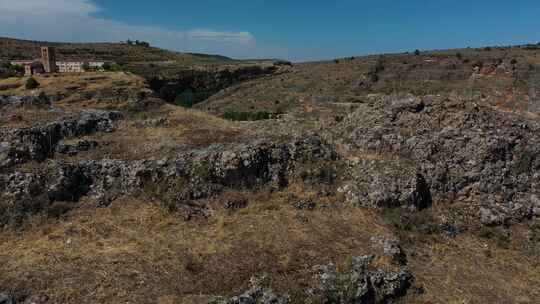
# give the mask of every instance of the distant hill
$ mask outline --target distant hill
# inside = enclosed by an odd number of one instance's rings
[[[57,58],[60,60],[85,59],[99,59],[109,61],[113,61],[122,64],[128,64],[138,62],[164,62],[169,61],[184,62],[187,64],[202,64],[225,63],[233,60],[224,56],[203,54],[183,53],[166,50],[158,48],[139,45],[129,45],[126,43],[73,43],[34,41],[0,37],[0,60],[27,60],[38,58],[40,53],[39,47],[44,45],[57,47]]]

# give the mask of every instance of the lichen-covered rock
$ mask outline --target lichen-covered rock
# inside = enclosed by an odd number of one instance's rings
[[[387,256],[391,258],[392,262],[401,265],[407,265],[407,259],[406,255],[403,251],[397,240],[383,237],[379,236],[375,236],[370,238],[370,246],[381,256]]]
[[[317,203],[311,200],[301,200],[292,204],[293,207],[299,210],[313,210],[317,207]]]
[[[16,129],[2,134],[4,141],[0,150],[0,168],[22,163],[32,160],[38,161],[42,161],[51,156],[54,152],[59,142],[65,138],[81,136],[97,132],[112,132],[114,129],[114,122],[122,118],[122,113],[115,111],[88,110],[81,113],[80,117],[76,119],[68,119],[50,123],[45,125],[28,128]]]
[[[161,127],[168,126],[170,123],[169,119],[168,119],[165,117],[158,117],[160,118],[147,119],[141,122],[140,125],[142,127]]]
[[[415,210],[420,210],[430,207],[432,203],[432,198],[429,186],[418,168],[397,161],[375,160],[363,160],[350,163],[350,171],[353,179],[338,190],[344,194],[348,202],[368,207],[379,208],[388,208],[405,207]]]
[[[386,268],[378,267],[374,265],[375,256],[362,256],[353,258],[344,270],[340,270],[333,264],[317,266],[314,269],[315,273],[314,277],[313,286],[307,291],[313,303],[371,304],[372,303],[385,303],[398,298],[404,295],[411,284],[413,278],[410,272],[403,266],[391,268]]]
[[[500,224],[518,222],[536,215],[537,204],[533,198],[540,196],[540,126],[537,121],[502,111],[487,105],[481,105],[469,100],[463,100],[455,96],[448,98],[438,96],[416,97],[410,96],[405,98],[387,97],[377,97],[370,99],[330,132],[330,137],[343,148],[345,154],[359,158],[351,166],[352,180],[343,189],[349,200],[376,207],[409,204],[419,197],[418,193],[430,193],[433,200],[464,203],[451,216],[469,224],[473,223]]]
[[[297,173],[298,169],[305,165],[315,166],[321,161],[336,161],[337,155],[331,147],[317,137],[308,137],[290,142],[271,142],[259,141],[254,143],[230,146],[216,145],[207,149],[181,153],[176,159],[150,159],[134,161],[116,160],[92,160],[71,164],[52,161],[43,169],[32,174],[15,173],[7,175],[0,174],[0,194],[12,205],[17,205],[22,197],[30,199],[45,194],[51,202],[58,201],[77,202],[82,196],[93,196],[106,204],[121,195],[149,196],[159,200],[174,209],[179,206],[186,206],[192,201],[211,197],[220,193],[224,188],[237,189],[253,189],[266,185],[278,188],[286,186],[290,179],[298,178]]]
[[[81,140],[74,144],[66,144],[65,142],[61,141],[57,144],[56,148],[56,152],[62,154],[64,154],[72,156],[79,154],[77,153],[88,151],[98,146],[98,143],[95,141]]]
[[[43,92],[36,92],[35,94],[22,96],[10,95],[0,95],[0,107],[21,107],[25,106],[26,107],[30,106],[35,107],[51,107],[51,98]]]

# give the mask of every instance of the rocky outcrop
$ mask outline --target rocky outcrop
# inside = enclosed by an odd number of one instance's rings
[[[540,140],[540,127],[537,122],[468,100],[430,96],[423,98],[409,97],[404,98],[386,97],[373,99],[362,105],[336,128],[333,137],[345,150],[344,154],[357,156],[355,161],[350,162],[352,182],[342,189],[349,200],[370,206],[381,207],[405,205],[421,209],[430,205],[430,194],[433,200],[465,203],[462,208],[453,215],[461,220],[493,225],[506,224],[539,215],[539,198]]]
[[[399,241],[395,239],[391,239],[379,236],[374,236],[370,238],[370,246],[374,252],[380,256],[384,256],[389,257],[394,264],[401,265],[407,265],[407,259],[406,255],[399,244]]]
[[[305,165],[316,166],[319,161],[335,161],[338,155],[330,146],[317,137],[307,137],[290,142],[273,142],[259,141],[254,143],[231,146],[216,145],[204,150],[199,150],[183,153],[174,159],[129,161],[117,160],[99,160],[83,161],[76,164],[67,164],[60,162],[51,162],[48,167],[39,172],[28,174],[16,173],[0,175],[0,194],[5,200],[5,205],[14,206],[9,210],[16,210],[15,218],[19,218],[22,211],[16,207],[23,200],[34,200],[45,195],[49,202],[60,201],[76,202],[83,196],[92,196],[106,203],[120,195],[142,195],[154,197],[172,208],[187,206],[189,201],[197,200],[219,194],[224,188],[239,189],[255,189],[262,186],[268,186],[278,188],[286,186],[291,179],[299,178],[300,169]],[[42,211],[48,207],[48,202],[33,209],[31,213]],[[10,222],[10,212],[6,212],[4,222]]]
[[[229,298],[219,297],[212,300],[208,304],[285,304],[300,300],[306,303],[330,303],[353,304],[368,304],[391,303],[406,294],[414,279],[407,267],[400,260],[396,264],[383,266],[379,261],[382,257],[375,254],[351,258],[345,267],[338,267],[333,263],[315,266],[312,270],[302,274],[310,278],[305,282],[308,286],[303,292],[302,299],[293,299],[289,296],[277,294],[273,292],[265,276],[258,278],[254,277],[250,281],[250,288],[241,295]],[[387,242],[383,244],[389,255],[396,255],[396,245]]]
[[[52,155],[55,151],[59,143],[65,138],[76,137],[97,132],[112,132],[115,126],[114,122],[122,118],[122,113],[115,111],[89,110],[81,113],[80,117],[75,119],[68,119],[50,123],[45,125],[28,128],[17,129],[10,131],[3,132],[1,135],[4,140],[0,145],[0,167],[7,167],[11,165],[23,163],[30,160],[43,161]]]
[[[77,100],[92,100],[100,102],[109,103],[130,102],[137,103],[141,101],[154,95],[152,91],[147,89],[135,89],[131,87],[116,87],[112,88],[107,88],[93,91],[89,90],[83,91],[71,96],[70,98],[72,101]]]
[[[62,141],[61,141],[57,144],[56,149],[55,149],[57,153],[64,154],[72,156],[76,155],[81,152],[85,152],[95,148],[99,145],[96,141],[80,140],[73,144],[68,144]]]
[[[46,296],[31,296],[27,297],[23,300],[19,299],[20,300],[16,300],[15,297],[9,296],[10,295],[0,293],[0,304],[52,304],[54,303],[50,302],[48,297]]]
[[[51,98],[42,92],[36,92],[35,94],[22,96],[10,95],[0,95],[0,108],[5,107],[24,107],[22,106],[29,107],[51,107]]]
[[[405,266],[389,269],[374,266],[375,256],[363,256],[352,258],[349,265],[343,270],[339,271],[334,264],[323,265],[315,267],[316,276],[313,283],[315,285],[309,290],[310,298],[315,299],[315,303],[332,303],[355,304],[387,303],[404,295],[414,279]]]

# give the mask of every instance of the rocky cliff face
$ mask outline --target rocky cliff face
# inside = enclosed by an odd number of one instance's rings
[[[79,118],[74,119],[70,119],[54,122],[41,126],[11,130],[7,130],[2,132],[3,141],[0,145],[0,168],[6,168],[15,164],[19,164],[33,160],[38,161],[42,161],[54,154],[57,146],[63,139],[77,137],[97,132],[112,132],[114,128],[114,121],[119,120],[122,116],[121,112],[113,111],[106,111],[92,110],[83,112]]]
[[[149,82],[150,86],[160,97],[169,102],[173,102],[177,96],[187,91],[202,97],[196,102],[200,102],[223,89],[240,82],[276,73],[281,66],[271,65],[269,66],[253,66],[243,67],[231,70],[227,69],[212,71],[200,70],[192,69],[179,72],[175,78],[150,77]]]

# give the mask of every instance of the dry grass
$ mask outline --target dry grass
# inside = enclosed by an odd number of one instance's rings
[[[454,239],[441,238],[420,242],[408,250],[410,266],[416,278],[416,284],[425,287],[426,295],[412,302],[417,303],[529,303],[536,303],[540,295],[540,268],[533,258],[528,257],[518,250],[500,248],[494,241],[482,239],[469,234],[463,234]]]
[[[63,303],[199,303],[209,295],[237,294],[245,289],[250,276],[268,273],[276,290],[294,293],[303,288],[302,273],[313,264],[344,261],[347,257],[366,253],[366,245],[371,234],[386,235],[389,231],[373,220],[375,216],[369,212],[358,209],[332,209],[307,212],[299,211],[289,206],[285,199],[287,192],[260,194],[243,193],[250,206],[232,214],[216,206],[213,217],[186,222],[176,215],[167,213],[156,205],[129,199],[118,200],[110,208],[94,209],[92,202],[87,202],[63,219],[56,221],[36,218],[34,226],[19,234],[0,234],[0,262],[3,266],[0,287],[9,286],[16,293],[46,294]]]
[[[40,89],[49,94],[62,93],[85,90],[97,90],[107,88],[113,88],[120,83],[123,86],[131,86],[135,88],[147,87],[143,78],[128,73],[120,72],[89,72],[87,73],[67,73],[47,75],[37,75],[33,77],[40,83]],[[19,88],[2,91],[2,94],[26,95],[31,91],[23,88],[27,77],[15,78],[0,80],[0,85],[19,84]]]
[[[5,129],[10,128],[18,128],[29,127],[33,126],[37,124],[51,122],[70,115],[70,111],[66,112],[62,112],[50,111],[49,109],[32,107],[30,106],[22,106],[24,107],[12,108],[7,111],[0,109],[0,128]]]
[[[113,159],[141,159],[151,157],[157,157],[173,156],[178,152],[189,149],[206,147],[211,144],[232,142],[243,132],[235,124],[211,115],[195,110],[186,109],[164,103],[161,107],[143,113],[144,117],[137,114],[133,117],[129,117],[119,122],[115,131],[111,133],[97,133],[86,136],[79,139],[96,140],[100,145],[92,151],[81,153],[75,158],[70,157],[71,160],[112,158]],[[154,118],[164,118],[168,119],[168,124],[161,126],[142,126],[142,121]]]
[[[63,118],[75,116],[81,111],[85,109],[121,109],[126,107],[127,102],[108,103],[89,100],[79,100],[75,103],[70,101],[70,96],[85,91],[96,91],[114,88],[120,86],[137,90],[147,87],[143,78],[122,72],[116,73],[108,72],[103,73],[64,74],[44,75],[34,77],[41,83],[39,90],[50,96],[62,95],[60,96],[66,96],[65,100],[55,101],[52,108],[46,107],[29,106],[15,107],[7,107],[0,109],[0,127],[18,128],[33,126],[37,124],[49,122]],[[0,86],[4,85],[21,84],[18,88],[0,91],[0,94],[7,95],[27,95],[36,93],[23,87],[26,77],[22,78],[12,78],[0,80]]]

